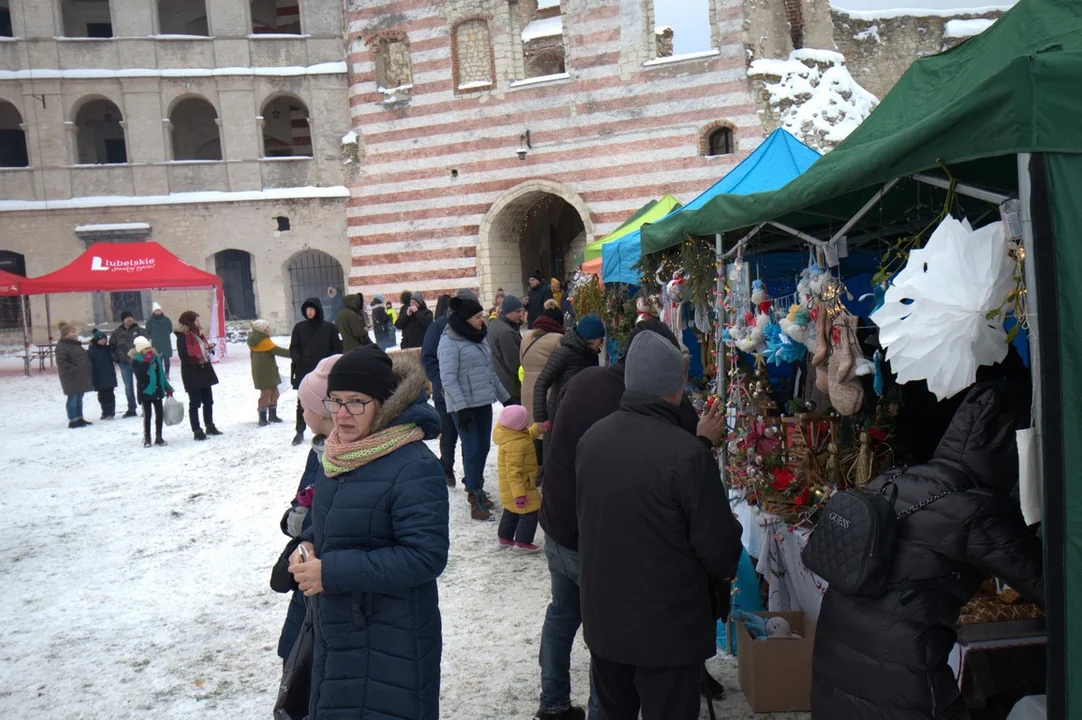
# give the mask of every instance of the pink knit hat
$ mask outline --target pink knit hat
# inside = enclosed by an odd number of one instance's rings
[[[332,415],[325,407],[323,401],[327,395],[327,387],[329,374],[336,361],[340,358],[340,353],[323,359],[318,364],[315,369],[303,378],[298,389],[298,398],[303,408],[326,418]]]
[[[504,408],[499,417],[499,424],[508,429],[518,431],[524,431],[529,425],[529,417],[526,408],[520,405],[512,405]]]

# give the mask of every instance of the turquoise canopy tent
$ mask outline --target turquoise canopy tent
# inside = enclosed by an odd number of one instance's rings
[[[722,178],[692,201],[668,214],[665,219],[702,208],[708,201],[723,195],[743,195],[776,190],[800,175],[820,157],[818,152],[802,143],[787,132],[778,128],[746,158]],[[602,247],[602,282],[640,284],[638,272],[634,268],[641,256],[641,230],[636,230]]]

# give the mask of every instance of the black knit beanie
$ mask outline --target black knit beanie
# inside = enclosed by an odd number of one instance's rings
[[[484,309],[480,303],[476,298],[463,298],[457,296],[451,299],[449,306],[451,311],[458,315],[462,320],[467,320],[484,311]]]
[[[328,395],[333,391],[360,392],[380,401],[386,401],[394,392],[396,385],[391,358],[377,345],[371,344],[356,348],[342,355],[334,364],[328,377],[327,388]]]

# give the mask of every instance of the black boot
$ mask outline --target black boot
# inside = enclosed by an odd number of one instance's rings
[[[218,430],[214,424],[208,423],[206,426],[206,436],[219,436],[223,434],[222,432]]]
[[[168,444],[159,434],[154,443],[157,446],[164,446],[168,445]]]
[[[535,714],[535,720],[585,720],[586,716],[586,712],[583,708],[575,707],[571,707],[563,711],[555,713],[547,713],[540,710]]]
[[[292,446],[298,446],[304,443],[304,430],[299,430],[296,434],[292,441]]]
[[[145,435],[144,438],[144,445],[143,443],[144,448],[151,448],[152,446],[151,440],[149,435]]]
[[[202,441],[206,440],[207,436],[201,428],[198,428],[193,431],[194,440],[198,441]]]
[[[258,425],[261,427],[267,426],[269,423],[267,417],[268,413],[266,409],[259,409],[258,412],[259,418]]]
[[[456,485],[456,479],[453,470],[448,470],[450,471],[445,471],[446,483],[449,488],[454,488]]]
[[[284,421],[278,416],[276,407],[269,407],[268,410],[268,418],[269,422],[274,423],[281,423]]]

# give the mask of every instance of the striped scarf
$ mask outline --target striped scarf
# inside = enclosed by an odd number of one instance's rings
[[[340,439],[337,428],[327,437],[322,461],[325,474],[332,478],[363,466],[374,460],[387,455],[413,442],[424,439],[424,432],[414,424],[403,424],[386,429],[356,441],[347,443]]]

